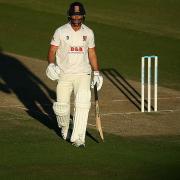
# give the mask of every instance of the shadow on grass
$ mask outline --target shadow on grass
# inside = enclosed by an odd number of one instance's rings
[[[5,54],[0,50],[0,79],[1,77],[0,86],[0,90],[8,94],[14,93],[17,97],[23,104],[27,110],[27,113],[32,117],[37,120],[50,129],[53,129],[56,133],[57,135],[61,137],[60,129],[58,128],[56,118],[54,113],[52,109],[52,102],[50,97],[55,97],[55,92],[51,90],[35,75],[16,58],[9,55]],[[90,137],[94,140],[95,139],[88,133],[86,134]],[[8,105],[8,107],[12,105],[10,101]]]
[[[104,74],[106,78],[110,80],[113,85],[120,90],[123,95],[140,111],[141,109],[141,94],[126,80],[117,70],[113,68],[108,68],[110,69],[103,69],[101,70],[103,74]],[[145,110],[147,110],[147,102],[145,99]]]

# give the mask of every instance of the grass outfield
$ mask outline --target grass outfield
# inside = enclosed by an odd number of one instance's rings
[[[139,180],[149,180],[155,179],[162,180],[179,179],[180,155],[180,136],[168,137],[141,137],[137,138],[129,137],[122,137],[105,134],[106,143],[98,143],[88,136],[85,150],[73,147],[70,143],[63,141],[53,130],[48,128],[29,116],[25,112],[10,110],[0,110],[0,152],[1,156],[0,161],[0,180],[8,180],[12,179],[16,180],[27,179],[65,179],[108,179]],[[97,134],[96,131],[88,130],[91,135],[97,138]]]
[[[98,143],[91,137],[99,138],[97,132],[92,129],[88,129],[89,133],[86,138],[86,149],[75,148],[69,143],[62,140],[54,130],[54,126],[46,117],[34,118],[41,115],[26,113],[22,110],[2,107],[2,103],[0,110],[0,180],[12,180],[37,179],[41,180],[66,179],[104,179],[141,180],[176,180],[180,179],[179,171],[180,165],[180,136],[121,137],[105,133],[105,143]],[[84,0],[87,10],[87,24],[95,31],[98,56],[102,68],[115,68],[126,78],[140,81],[140,59],[141,55],[155,54],[159,56],[159,79],[160,85],[180,90],[180,73],[179,69],[180,65],[180,23],[178,17],[180,17],[180,0],[150,0],[146,1],[142,0],[114,0],[110,1],[100,0],[95,1],[89,0]],[[55,29],[66,22],[66,13],[68,5],[72,1],[48,0],[0,0],[0,46],[2,50],[42,59],[46,59],[50,39]],[[13,102],[7,102],[1,96],[1,102],[5,102],[5,104],[13,105]],[[3,90],[4,80],[0,81],[1,90]],[[26,106],[28,102],[24,102],[23,99],[19,99]],[[19,63],[14,62],[19,68]],[[16,80],[21,72],[21,70],[17,75]],[[12,96],[9,101],[13,100],[14,96]],[[13,77],[9,77],[11,81]]]
[[[115,0],[109,1],[99,0],[95,2],[90,0],[84,0],[87,11],[87,24],[95,31],[96,37],[96,41],[100,63],[102,68],[115,68],[124,76],[131,79],[138,80],[140,79],[140,57],[144,55],[155,54],[159,56],[159,83],[160,85],[180,90],[180,73],[179,69],[180,65],[180,34],[179,30],[180,26],[180,20],[176,17],[180,17],[180,0],[148,0],[148,2],[143,0],[128,0],[124,1],[120,0]],[[0,19],[1,23],[0,30],[0,45],[3,50],[38,58],[46,59],[46,57],[50,39],[55,29],[66,22],[66,13],[68,5],[71,1],[64,1],[54,0],[50,1],[44,0],[36,0],[38,1],[28,0],[24,1],[20,0],[0,0]]]

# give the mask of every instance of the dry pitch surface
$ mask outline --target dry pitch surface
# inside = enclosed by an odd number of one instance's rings
[[[111,69],[106,69],[103,74],[104,78],[104,84],[102,89],[99,93],[100,109],[101,113],[101,117],[103,129],[106,132],[123,136],[147,136],[151,135],[155,136],[162,135],[180,135],[180,92],[162,87],[158,87],[158,112],[146,113],[141,113],[139,107],[140,109],[140,82],[136,82],[129,80],[125,80],[117,73]],[[21,63],[48,87],[54,92],[57,84],[47,79],[45,75],[45,71],[47,64],[47,62],[22,56],[9,53],[5,54],[14,58]],[[9,109],[10,111],[15,112],[21,110],[24,114],[27,109],[14,92],[8,93],[1,91],[0,94],[0,109],[1,111]],[[88,127],[91,128],[95,128],[94,102],[94,98],[92,95],[92,104],[89,116]],[[40,88],[51,102],[55,101],[50,98],[46,89],[42,87]],[[37,104],[41,110],[41,104]],[[1,78],[1,83],[4,84],[3,80]],[[44,111],[42,109],[41,113]]]

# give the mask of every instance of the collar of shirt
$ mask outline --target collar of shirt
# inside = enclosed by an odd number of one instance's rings
[[[70,23],[68,23],[68,27],[72,30],[71,31],[75,32],[79,32],[84,29],[84,26],[83,23],[78,31],[75,31],[72,27]]]

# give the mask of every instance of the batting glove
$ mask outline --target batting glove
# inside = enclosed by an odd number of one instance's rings
[[[48,78],[54,81],[54,80],[58,80],[59,79],[60,69],[58,66],[53,63],[50,63],[47,68],[46,70],[46,74]]]
[[[95,88],[94,87],[97,82],[97,90],[98,92],[101,88],[103,83],[103,78],[100,74],[99,71],[94,71],[94,73],[93,80],[91,84],[91,88]]]

